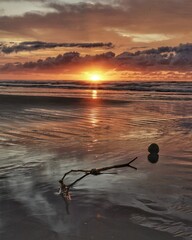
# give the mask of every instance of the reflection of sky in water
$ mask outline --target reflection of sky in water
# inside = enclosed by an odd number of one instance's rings
[[[79,237],[80,226],[92,219],[97,219],[99,215],[106,219],[110,218],[109,208],[117,209],[114,215],[120,220],[122,216],[118,209],[135,209],[127,211],[127,218],[134,223],[177,235],[184,236],[189,239],[189,235],[192,231],[188,223],[192,212],[190,202],[191,196],[190,173],[192,151],[191,150],[191,122],[192,114],[191,105],[189,101],[129,102],[125,103],[105,102],[100,101],[85,105],[57,106],[48,107],[37,106],[12,108],[3,108],[0,117],[0,152],[1,156],[0,175],[0,190],[1,194],[0,205],[0,230],[3,237],[8,228],[17,234],[15,227],[18,222],[13,223],[16,214],[20,214],[21,221],[32,222],[40,226],[39,231],[46,225],[46,231],[54,232],[63,236]],[[119,174],[90,177],[78,183],[72,193],[72,201],[70,205],[70,216],[66,213],[64,200],[54,194],[58,186],[57,181],[65,172],[71,169],[101,167],[125,162],[138,155],[138,159],[134,164],[139,168],[136,172],[131,169],[118,170]],[[157,142],[160,147],[160,161],[156,164],[150,164],[147,160],[147,146],[153,142]],[[70,182],[80,175],[68,176],[67,181]],[[94,100],[99,96],[98,91]],[[52,239],[51,235],[46,239]]]

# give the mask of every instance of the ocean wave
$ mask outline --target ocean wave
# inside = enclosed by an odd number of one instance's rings
[[[9,88],[19,88],[17,87],[24,88],[45,88],[68,89],[87,89],[110,90],[117,90],[134,91],[157,92],[167,92],[182,93],[191,94],[192,92],[192,82],[187,81],[185,82],[172,81],[166,82],[161,81],[157,82],[141,82],[143,81],[137,82],[117,81],[107,82],[97,83],[99,84],[94,83],[90,83],[83,81],[53,81],[55,80],[49,81],[31,81],[27,80],[29,81],[1,81],[0,83],[0,87]]]

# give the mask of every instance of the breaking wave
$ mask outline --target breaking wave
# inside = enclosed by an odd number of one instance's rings
[[[83,81],[59,81],[53,80],[51,81],[1,81],[0,83],[0,87],[15,87],[30,88],[47,88],[70,89],[94,89],[96,88],[102,90],[120,90],[139,91],[143,91],[150,92],[148,91],[163,92],[192,93],[192,82],[187,81],[185,82],[172,81],[166,82],[159,81],[157,82],[145,82],[139,81],[141,82],[120,81],[104,82],[97,84],[91,83],[93,84]]]

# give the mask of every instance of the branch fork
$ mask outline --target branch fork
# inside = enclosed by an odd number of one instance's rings
[[[71,170],[65,173],[61,179],[59,181],[60,185],[59,194],[63,195],[67,200],[71,200],[70,192],[69,191],[71,187],[72,187],[78,182],[84,178],[89,175],[93,175],[96,176],[101,174],[105,174],[102,172],[112,169],[121,168],[125,167],[129,167],[135,170],[137,170],[138,169],[130,164],[135,161],[137,158],[137,157],[125,164],[122,164],[116,165],[100,168],[94,168],[90,170],[85,170],[81,169],[75,170]],[[80,172],[84,173],[84,175],[77,179],[75,181],[68,185],[67,186],[64,182],[65,177],[69,174],[74,172]]]

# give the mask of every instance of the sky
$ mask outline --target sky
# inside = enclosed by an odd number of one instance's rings
[[[154,81],[159,80],[192,80],[192,0],[106,0],[102,1],[96,0],[67,0],[0,0],[0,80],[48,80],[46,79],[57,80],[83,80],[88,79],[94,74],[99,74],[103,80],[150,80]]]

